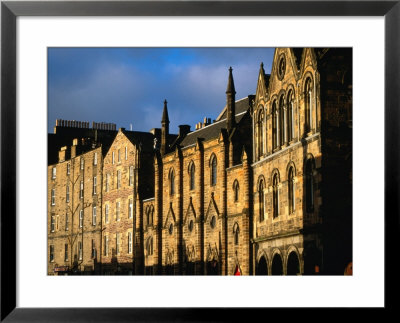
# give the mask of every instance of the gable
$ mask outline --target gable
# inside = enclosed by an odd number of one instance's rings
[[[167,224],[170,222],[172,222],[174,224],[176,223],[176,219],[173,209],[172,204],[171,202],[168,213],[167,214],[166,220],[164,224],[164,229],[167,228]]]
[[[211,195],[211,199],[207,208],[205,219],[205,222],[207,222],[209,218],[210,217],[214,215],[217,217],[219,216],[219,213],[218,208],[213,195]]]
[[[192,216],[196,221],[196,215],[192,201],[191,197],[190,200],[185,216],[183,223],[184,225]]]

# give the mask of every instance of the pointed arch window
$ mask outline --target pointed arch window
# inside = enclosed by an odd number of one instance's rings
[[[173,168],[170,172],[170,195],[176,194],[175,193],[175,176]]]
[[[278,187],[279,181],[277,172],[273,177],[273,216],[274,218],[278,217],[279,213],[279,194]]]
[[[237,180],[235,180],[233,185],[234,197],[234,201],[237,202],[238,202],[239,198],[239,184]]]
[[[239,245],[239,233],[240,235],[239,225],[236,223],[235,222],[233,229],[234,241],[234,245]]]
[[[284,97],[283,94],[280,98],[279,103],[279,118],[280,140],[280,145],[283,145],[285,142],[286,144],[286,126],[285,128],[286,120],[286,113]]]
[[[259,200],[259,219],[261,223],[264,219],[264,183],[262,179],[259,184],[258,190]]]
[[[261,108],[258,114],[257,121],[257,146],[258,158],[260,158],[263,156],[264,152],[263,148],[264,142],[264,133],[263,128],[264,116],[264,112],[262,108]]]
[[[305,133],[311,132],[312,128],[312,113],[313,115],[312,106],[312,82],[310,77],[306,79],[304,90],[305,111]]]
[[[216,185],[217,181],[217,160],[215,156],[212,156],[211,161],[211,185],[214,186]]]
[[[291,214],[294,212],[295,208],[295,192],[294,173],[294,168],[292,167],[290,167],[288,174],[288,192],[289,210],[289,214]]]
[[[279,145],[279,141],[278,137],[279,129],[278,110],[277,111],[276,101],[274,101],[272,105],[272,133],[273,149],[276,149]]]
[[[313,176],[314,170],[314,166],[313,161],[311,158],[307,160],[306,165],[305,174],[306,172],[306,208],[307,212],[313,212],[314,208],[314,174]]]
[[[190,166],[190,171],[189,169],[190,175],[190,190],[194,190],[195,188],[195,166],[193,162],[192,162]]]
[[[287,127],[286,125],[287,130],[288,140],[289,142],[293,140],[294,136],[294,110],[293,103],[294,99],[293,92],[291,89],[287,97]]]

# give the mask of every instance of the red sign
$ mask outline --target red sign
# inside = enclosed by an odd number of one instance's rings
[[[69,269],[69,267],[67,266],[58,266],[60,267],[55,267],[54,270],[56,272],[61,272],[68,271]]]
[[[241,273],[239,267],[240,266],[236,266],[234,275],[237,276],[241,275]]]

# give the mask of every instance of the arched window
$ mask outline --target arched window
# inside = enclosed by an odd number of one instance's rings
[[[306,175],[306,211],[309,212],[313,212],[314,208],[314,175],[313,177],[314,170],[314,166],[313,161],[311,158],[307,160],[306,165],[305,173]]]
[[[149,218],[149,225],[153,225],[153,218],[154,210],[153,206],[150,207]]]
[[[190,168],[189,173],[190,171],[190,190],[194,190],[195,188],[195,166],[193,162],[192,161]]]
[[[287,134],[288,138],[287,138],[289,142],[294,139],[294,114],[293,99],[294,101],[293,95],[293,91],[291,90],[288,95],[287,98]]]
[[[236,222],[233,227],[234,243],[234,245],[239,245],[239,232],[240,234],[239,226]]]
[[[175,176],[174,171],[175,170],[171,169],[170,174],[170,195],[176,194],[175,193]]]
[[[279,140],[278,136],[279,132],[279,128],[278,111],[276,105],[276,101],[274,101],[272,105],[272,135],[273,145],[273,149],[276,149],[279,145]]]
[[[295,192],[294,173],[294,168],[292,167],[290,167],[288,174],[288,192],[289,210],[289,214],[291,214],[294,212],[295,208]]]
[[[273,177],[273,216],[274,218],[278,217],[279,213],[279,196],[278,185],[279,181],[278,178],[278,174],[275,174]]]
[[[264,183],[262,179],[259,184],[258,190],[259,200],[259,217],[261,223],[264,219]]]
[[[237,202],[238,202],[239,198],[239,184],[237,180],[235,180],[233,184],[234,197],[234,201]]]
[[[147,255],[151,256],[152,254],[153,256],[153,237],[150,237],[147,242]]]
[[[264,135],[263,127],[264,115],[263,109],[261,109],[258,114],[257,121],[257,146],[258,158],[261,158],[264,153],[263,148],[264,138],[263,134]]]
[[[217,161],[215,156],[212,156],[211,163],[211,184],[212,186],[216,185],[217,181]]]
[[[279,103],[279,119],[280,139],[280,145],[286,143],[286,131],[285,126],[286,122],[286,111],[285,106],[284,97],[283,94],[280,98]]]
[[[312,128],[312,113],[313,115],[312,108],[312,83],[311,78],[307,78],[305,84],[304,91],[305,111],[305,133],[311,132]]]

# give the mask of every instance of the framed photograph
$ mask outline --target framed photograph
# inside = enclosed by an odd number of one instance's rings
[[[400,4],[396,1],[243,1],[125,1],[121,2],[3,1],[1,5],[1,141],[1,320],[100,321],[196,321],[220,320],[235,321],[238,308],[246,312],[274,308],[326,307],[390,308],[388,277],[395,277],[390,255],[396,252],[390,238],[398,227],[398,148],[399,24]],[[212,107],[212,96],[221,86],[222,107],[198,108],[189,100],[205,100]],[[94,66],[107,80],[100,86],[95,78],[80,79],[78,72]],[[129,106],[132,99],[133,122],[119,119],[118,104]],[[164,96],[156,109],[139,114],[140,102],[152,100]],[[151,57],[162,57],[175,69],[175,79],[168,79],[161,64]],[[299,205],[305,214],[303,228],[298,236],[293,234]],[[189,56],[198,69],[176,72]],[[338,151],[347,162],[339,166],[346,174],[336,174]],[[124,86],[136,86],[144,95],[132,97]],[[200,87],[202,78],[212,77],[213,89]],[[121,84],[121,71],[109,61],[118,57],[126,82]],[[79,97],[66,96],[70,84],[79,90]],[[84,117],[85,104],[96,112],[96,118]],[[107,104],[113,107],[104,121],[101,112]],[[279,230],[279,239],[269,237],[267,231]],[[135,66],[120,58],[128,56],[139,63]],[[287,229],[277,228],[283,215]],[[324,243],[321,248],[318,230],[323,231]],[[156,183],[153,192],[144,178]],[[246,81],[250,85],[245,95],[241,89]],[[190,119],[204,112],[205,120]],[[57,208],[61,204],[70,208],[64,213]],[[252,68],[235,69],[239,62]],[[220,65],[202,65],[208,59]],[[319,159],[321,148],[329,158]],[[201,240],[189,238],[200,231]],[[287,151],[291,160],[278,157]],[[198,158],[204,158],[204,175]],[[197,81],[189,84],[188,72]],[[198,197],[196,188],[206,187]],[[226,165],[221,178],[219,165]],[[138,75],[134,83],[128,73]],[[318,74],[311,69],[319,63]],[[149,79],[138,71],[145,70]],[[111,94],[114,101],[105,102]],[[88,97],[99,97],[94,103]],[[118,73],[118,82],[111,80]],[[323,90],[329,84],[333,90]],[[250,214],[246,223],[247,206]]]

